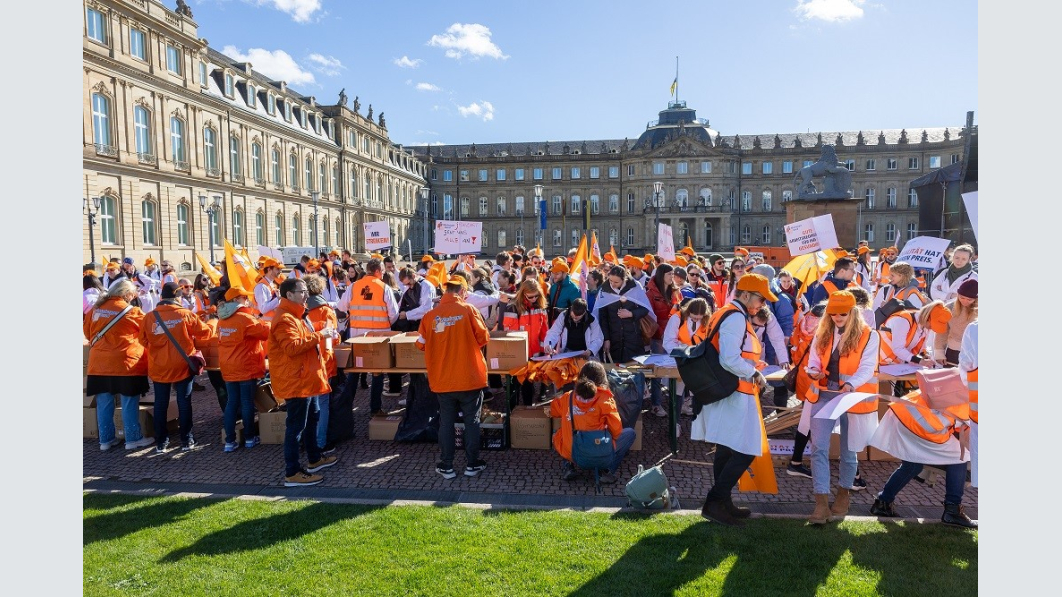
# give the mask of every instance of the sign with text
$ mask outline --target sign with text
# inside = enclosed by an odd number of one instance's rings
[[[669,262],[675,260],[675,254],[672,227],[662,223],[658,225],[658,237],[657,255],[664,261]]]
[[[388,222],[385,219],[380,221],[368,222],[363,224],[366,251],[370,253],[376,252],[391,247],[390,231]]]
[[[966,209],[975,237],[978,238],[978,191],[973,191],[975,192],[963,193],[962,196]]]
[[[482,222],[437,220],[435,227],[435,241],[434,252],[445,254],[467,254],[480,252],[482,243]]]
[[[923,269],[937,269],[944,266],[944,253],[950,243],[948,239],[926,236],[920,236],[906,242],[896,261],[908,262],[913,268]]]
[[[831,249],[838,246],[832,215],[828,214],[794,222],[785,226],[785,233],[790,253],[794,257],[811,253],[821,250]]]
[[[307,247],[287,246],[289,247],[284,247],[279,250],[282,257],[279,261],[284,264],[291,265],[298,264],[303,256],[307,255],[314,259],[316,253],[314,247]]]

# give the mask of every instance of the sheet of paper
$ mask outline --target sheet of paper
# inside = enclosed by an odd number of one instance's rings
[[[780,371],[784,371],[782,367],[773,365],[769,365],[760,371],[765,377],[769,376]]]
[[[848,393],[840,394],[833,398],[814,415],[814,418],[836,420],[851,408],[871,396],[876,395],[873,393],[850,392]]]
[[[914,364],[894,364],[879,366],[879,373],[895,376],[900,376],[910,374],[923,369],[920,365]]]
[[[531,360],[536,361],[546,361],[557,360],[574,357],[580,356],[584,355],[582,351],[573,351],[569,352],[559,353],[551,356],[545,355],[532,357]]]
[[[634,360],[640,364],[649,366],[649,365],[674,368],[678,366],[674,358],[668,355],[658,355],[652,354],[650,355],[645,355],[635,356]]]

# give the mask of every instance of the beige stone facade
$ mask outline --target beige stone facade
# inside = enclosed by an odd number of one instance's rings
[[[89,218],[85,219],[83,260],[88,263],[93,246],[97,263],[112,257],[170,259],[181,269],[199,269],[194,252],[210,258],[210,221],[198,198],[219,199],[214,241],[215,256],[220,259],[225,239],[257,256],[256,246],[314,246],[314,192],[318,193],[317,226],[319,247],[362,251],[362,222],[388,219],[395,243],[404,248],[417,231],[413,228],[420,189],[425,183],[426,167],[390,141],[381,113],[378,121],[343,103],[324,105],[254,71],[251,64],[238,63],[214,50],[197,35],[197,23],[154,0],[84,0],[83,197],[102,199],[90,241]]]

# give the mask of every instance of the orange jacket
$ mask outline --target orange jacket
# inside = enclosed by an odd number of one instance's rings
[[[164,303],[157,306],[153,312],[146,315],[139,332],[139,341],[146,347],[148,358],[148,376],[153,382],[172,383],[188,379],[192,374],[184,356],[194,353],[196,341],[203,342],[214,338],[214,331],[195,314],[185,308],[172,304]],[[158,313],[183,352],[179,353],[169,338],[159,325],[154,313]]]
[[[330,325],[333,329],[338,329],[338,320],[333,308],[326,304],[308,310],[308,317],[312,324],[314,331],[319,331]],[[337,375],[337,366],[334,351],[326,348],[327,338],[322,337],[320,344],[321,352],[325,360],[327,373],[330,379]]]
[[[562,419],[558,430],[553,433],[553,446],[557,453],[567,460],[571,461],[572,431],[571,414],[569,410],[569,403],[574,398],[573,410],[575,418],[575,428],[579,431],[591,431],[607,429],[615,442],[622,431],[622,422],[612,392],[607,388],[597,388],[596,396],[590,401],[586,402],[574,395],[574,391],[570,391],[554,399],[550,406],[550,417]]]
[[[275,397],[281,399],[313,397],[330,392],[326,367],[320,351],[321,335],[313,331],[302,318],[305,311],[304,306],[283,298],[274,312],[268,339],[268,352],[270,356],[270,373],[272,390]]]
[[[139,340],[139,331],[145,315],[139,307],[133,307],[119,322],[115,323],[99,341],[90,348],[88,370],[88,375],[137,376],[147,374],[147,361],[144,354],[144,347]],[[83,319],[83,332],[90,342],[128,303],[120,297],[112,297],[98,307],[94,307]]]
[[[425,352],[426,369],[430,388],[435,393],[457,392],[481,389],[487,387],[487,372],[486,361],[482,348],[488,343],[489,333],[478,309],[466,303],[454,294],[446,293],[441,298],[439,304],[422,318],[419,327],[420,338],[416,346]]]
[[[256,318],[251,307],[241,307],[230,317],[217,321],[218,351],[222,377],[228,382],[235,382],[259,379],[265,376],[265,352],[264,345],[269,333],[269,324]]]
[[[801,319],[794,327],[790,340],[792,347],[790,358],[793,368],[797,369],[795,394],[801,400],[805,400],[808,391],[813,381],[804,370],[810,355],[810,349],[814,336],[814,327],[811,333],[804,333],[801,321],[807,314],[801,314]]]
[[[505,306],[503,314],[503,330],[508,331],[526,331],[528,335],[528,354],[529,358],[541,352],[549,327],[547,310],[534,308],[526,311],[521,315],[517,312],[515,303],[511,302]]]

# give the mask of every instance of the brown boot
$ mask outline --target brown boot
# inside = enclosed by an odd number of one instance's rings
[[[850,504],[850,489],[838,486],[834,502],[831,508],[831,521],[839,521],[844,519],[848,512]]]
[[[819,525],[826,524],[829,520],[830,515],[829,502],[829,494],[815,494],[816,508],[807,521],[811,524]]]

